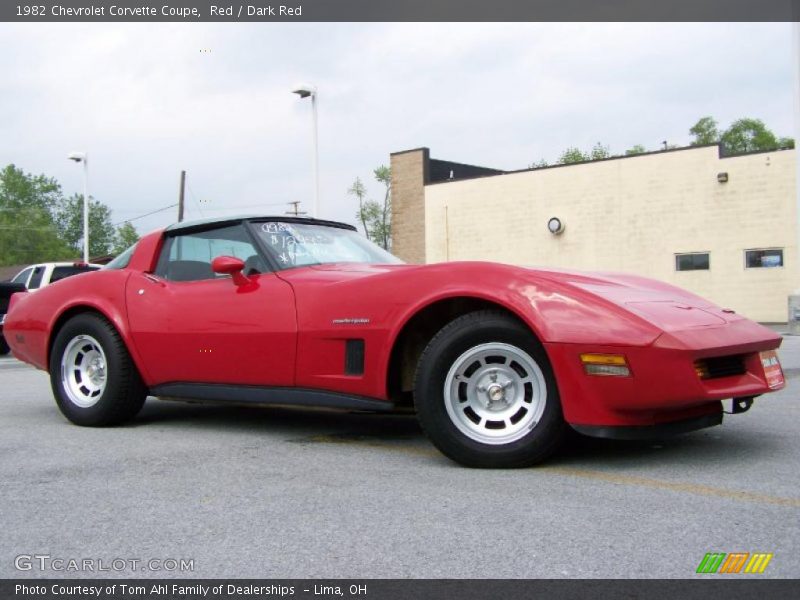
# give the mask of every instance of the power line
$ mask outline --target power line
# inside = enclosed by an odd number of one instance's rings
[[[217,208],[206,208],[205,211],[222,211],[234,209],[239,209],[256,208],[276,206],[285,206],[288,202],[276,202],[272,203],[262,203],[247,205],[236,205]]]
[[[0,226],[0,230],[10,230],[33,231],[55,231],[55,226],[49,227],[28,227],[6,226]]]
[[[213,212],[220,211],[225,211],[233,209],[256,208],[274,206],[285,206],[287,202],[275,202],[273,203],[262,203],[247,205],[230,206],[218,208],[207,208],[204,210]],[[133,217],[129,219],[125,219],[114,224],[115,227],[122,224],[144,218],[170,209],[176,207],[179,203],[175,203],[150,212]],[[187,186],[195,202],[197,202],[190,185],[187,180]],[[205,216],[198,203],[198,209],[203,217]],[[290,202],[289,204],[294,204]]]
[[[123,220],[119,222],[114,225],[115,227],[122,224],[150,216],[164,211],[177,206],[177,203],[173,203],[173,204],[132,218]]]
[[[187,178],[186,184],[189,190],[191,196],[197,208],[200,213],[201,217],[205,216],[199,202],[196,197],[193,191],[190,183]]]

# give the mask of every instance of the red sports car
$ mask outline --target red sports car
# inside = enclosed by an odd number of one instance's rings
[[[146,236],[102,270],[65,279],[34,294],[15,294],[4,327],[15,357],[49,371],[56,403],[69,421],[86,426],[118,425],[135,417],[148,395],[201,400],[320,406],[383,412],[412,402],[424,431],[443,453],[466,466],[511,467],[534,464],[551,454],[570,426],[582,434],[631,439],[680,433],[722,423],[722,399],[733,399],[733,413],[748,410],[754,397],[786,385],[775,351],[782,339],[772,331],[681,289],[639,276],[564,272],[474,261],[408,266],[371,243],[349,225],[321,220],[280,217],[239,217],[178,224]]]

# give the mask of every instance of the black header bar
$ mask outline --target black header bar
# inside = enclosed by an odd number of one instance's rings
[[[3,0],[0,4],[0,21],[21,22],[350,22],[681,22],[779,22],[800,21],[800,0],[278,0],[252,0],[243,2],[238,0]]]

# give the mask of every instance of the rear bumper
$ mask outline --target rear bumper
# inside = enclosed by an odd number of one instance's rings
[[[721,400],[730,398],[759,396],[784,386],[770,387],[759,356],[760,352],[778,348],[783,338],[769,330],[748,320],[740,320],[723,326],[698,328],[661,334],[650,346],[590,346],[583,344],[545,344],[556,375],[565,419],[574,427],[653,427],[721,415]],[[632,374],[628,377],[598,376],[587,375],[580,360],[580,353],[624,354]],[[745,373],[711,379],[700,379],[694,367],[695,360],[732,355],[743,355]]]

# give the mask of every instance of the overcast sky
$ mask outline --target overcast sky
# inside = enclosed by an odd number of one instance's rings
[[[12,163],[28,172],[56,177],[68,195],[82,190],[81,168],[65,159],[69,150],[89,151],[92,196],[111,206],[116,223],[177,202],[179,170],[188,171],[187,217],[194,218],[247,212],[282,213],[290,200],[301,200],[308,209],[312,195],[310,102],[290,93],[295,83],[310,82],[318,85],[322,217],[354,222],[356,204],[345,192],[358,175],[376,199],[382,196],[371,169],[388,162],[390,152],[428,145],[433,157],[505,169],[523,168],[542,157],[553,163],[568,145],[587,149],[600,140],[618,154],[636,143],[656,150],[663,139],[682,146],[689,142],[688,128],[701,116],[714,115],[723,127],[740,116],[760,117],[776,134],[794,136],[791,24],[765,24],[113,24],[0,24],[0,165]],[[177,210],[133,221],[141,233],[174,222]]]

